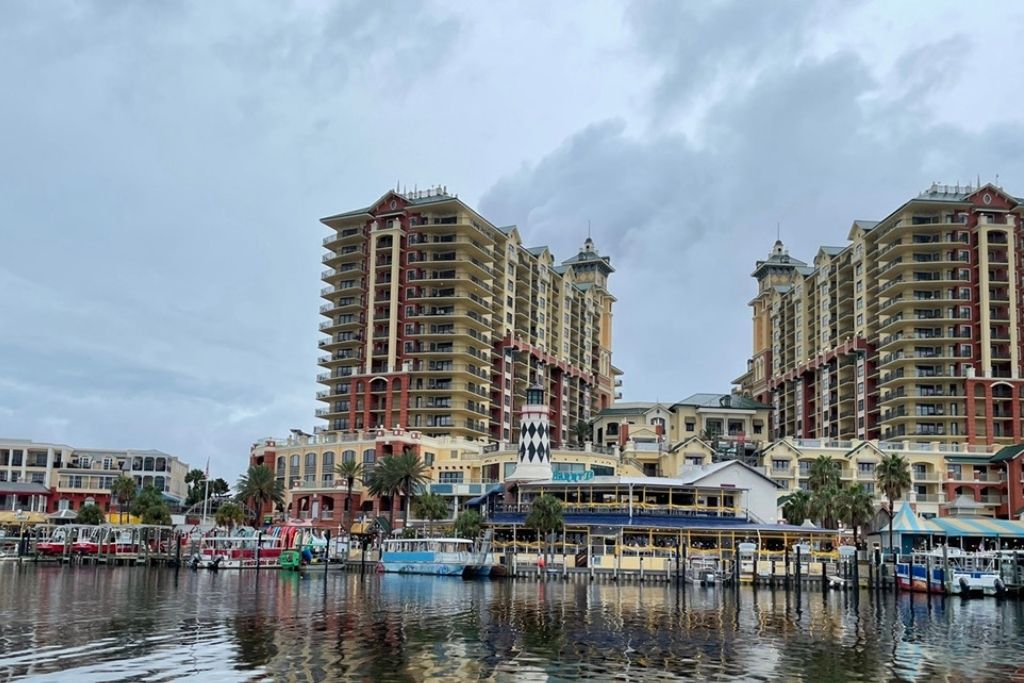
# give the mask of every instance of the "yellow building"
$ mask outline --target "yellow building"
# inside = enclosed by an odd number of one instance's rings
[[[1024,392],[1018,327],[1022,301],[1017,250],[1021,237],[1021,202],[994,185],[967,187],[934,184],[880,221],[854,221],[843,247],[821,247],[810,265],[791,257],[780,240],[753,272],[759,288],[752,302],[753,352],[745,374],[736,380],[742,392],[772,407],[772,437],[844,439],[906,439],[986,445],[1007,444],[1022,440],[1021,396]]]
[[[877,489],[875,468],[885,454],[897,454],[906,459],[911,471],[911,487],[904,499],[912,504],[919,515],[944,516],[951,504],[961,496],[966,496],[981,506],[981,514],[1004,516],[1013,512],[1008,509],[1006,459],[999,456],[1002,448],[966,447],[938,442],[923,443],[910,441],[881,442],[877,441],[803,439],[787,438],[773,443],[764,449],[761,455],[762,469],[785,491],[807,489],[812,463],[821,456],[828,456],[841,467],[841,479],[844,484],[859,483],[875,496],[876,508],[888,504],[883,493]]]
[[[398,427],[350,433],[293,434],[284,438],[265,438],[253,444],[250,454],[251,465],[264,465],[273,470],[285,491],[285,518],[311,520],[323,527],[339,527],[344,519],[347,484],[335,475],[335,466],[346,460],[357,460],[368,471],[382,458],[408,449],[417,454],[428,467],[431,481],[428,489],[449,498],[451,519],[468,500],[493,490],[515,471],[519,456],[514,445],[484,444],[478,441],[454,437],[433,437],[419,431]],[[621,458],[617,448],[603,447],[587,443],[579,448],[563,444],[552,449],[552,471],[560,474],[590,472],[595,476],[639,476],[642,470]],[[368,496],[362,483],[357,481],[353,487],[352,516],[382,514],[381,501]],[[392,502],[394,509],[401,509],[402,500]]]
[[[515,227],[497,227],[443,188],[413,192],[389,191],[368,207],[321,219],[332,232],[324,241],[323,303],[319,363],[325,370],[316,380],[325,386],[316,397],[325,404],[316,414],[327,422],[323,432],[356,432],[367,429],[405,427],[424,434],[511,443],[518,433],[518,414],[527,386],[540,382],[552,397],[552,443],[564,443],[577,422],[588,422],[594,412],[612,403],[618,371],[611,365],[613,296],[609,292],[610,259],[598,253],[589,237],[576,255],[559,263],[547,247],[525,248]]]
[[[695,394],[673,404],[642,402],[619,402],[597,414],[593,424],[594,442],[607,448],[618,447],[624,458],[632,462],[648,476],[676,476],[683,465],[707,464],[716,459],[751,456],[762,446],[768,443],[769,408],[743,396],[727,394]]]

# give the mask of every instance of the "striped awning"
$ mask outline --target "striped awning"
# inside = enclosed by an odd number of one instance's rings
[[[929,520],[924,520],[918,517],[908,503],[904,502],[894,517],[892,523],[892,527],[895,532],[911,534],[925,534],[942,533],[934,527],[930,525]],[[882,531],[888,532],[890,525],[886,525]]]
[[[949,537],[988,537],[1011,538],[1024,538],[1024,522],[980,517],[939,517],[928,521],[937,529],[936,533],[945,535]]]

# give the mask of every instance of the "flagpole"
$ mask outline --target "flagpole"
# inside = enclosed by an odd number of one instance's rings
[[[205,488],[204,489],[204,498],[202,524],[205,526],[207,522],[207,516],[209,497],[209,474],[210,460],[208,459],[204,479]]]
[[[203,512],[202,523],[205,527],[207,520],[207,514],[209,498],[208,492],[209,484],[209,478],[205,479],[204,499]]]

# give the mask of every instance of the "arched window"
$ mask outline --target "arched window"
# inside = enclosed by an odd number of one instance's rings
[[[296,474],[299,468],[300,462],[300,456],[297,454],[293,454],[290,458],[290,467],[292,471],[292,474]]]
[[[355,461],[356,457],[356,452],[353,450],[347,450],[343,452],[342,457],[343,462],[351,462]]]
[[[165,491],[165,478],[161,476],[155,476],[154,479],[154,486],[156,490],[161,492]]]
[[[328,451],[323,454],[322,470],[324,474],[333,471],[335,463],[335,455],[333,451]]]
[[[364,465],[368,464],[371,465],[374,463],[376,458],[375,449],[371,448],[363,450],[363,461]]]
[[[278,477],[284,477],[286,473],[286,458],[283,456],[276,459],[276,473]]]
[[[146,471],[152,471],[154,468],[154,458],[150,457],[146,457],[144,460],[144,465],[143,469]]]
[[[315,452],[310,452],[305,454],[305,458],[304,473],[308,475],[310,474],[314,474],[316,470],[316,463],[317,457]]]

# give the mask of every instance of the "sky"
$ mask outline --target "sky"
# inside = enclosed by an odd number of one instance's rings
[[[880,219],[932,183],[995,182],[1024,197],[1024,96],[1018,82],[1024,58],[1024,4],[994,2],[598,2],[273,1],[167,2],[10,0],[0,10],[0,435],[88,447],[158,448],[233,481],[245,467],[253,440],[314,427],[323,216],[365,206],[398,184],[412,188],[443,184],[497,225],[517,224],[528,245],[548,244],[560,259],[574,255],[590,227],[598,249],[613,259],[614,363],[624,371],[624,400],[671,400],[697,392],[727,392],[750,354],[754,261],[766,257],[778,230],[792,255],[810,262],[819,245],[842,245],[854,219]]]

